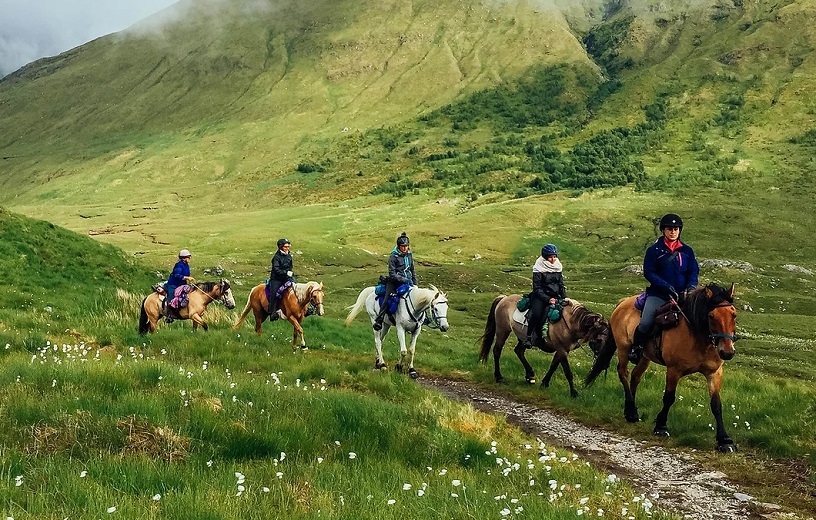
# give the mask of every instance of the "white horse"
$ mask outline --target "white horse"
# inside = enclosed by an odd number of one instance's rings
[[[415,344],[424,324],[429,327],[438,329],[443,332],[448,331],[447,312],[448,307],[446,295],[432,285],[430,288],[411,287],[408,293],[401,297],[396,311],[393,316],[388,314],[383,321],[382,329],[374,332],[376,352],[375,369],[383,369],[387,367],[383,360],[382,349],[382,341],[391,327],[395,325],[400,347],[400,362],[394,367],[402,373],[405,359],[408,354],[405,333],[409,332],[412,336],[410,344],[410,356],[408,366],[408,374],[415,379],[419,377],[414,367]],[[375,294],[375,287],[371,286],[362,290],[355,304],[349,307],[350,311],[345,321],[346,325],[350,324],[361,310],[365,307],[373,326],[380,307]]]

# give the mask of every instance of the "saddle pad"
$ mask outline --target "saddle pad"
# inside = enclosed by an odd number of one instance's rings
[[[528,311],[526,311],[522,312],[515,308],[512,317],[513,320],[518,323],[526,326],[527,322],[527,315]]]

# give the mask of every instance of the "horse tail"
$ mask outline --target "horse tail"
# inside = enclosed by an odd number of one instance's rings
[[[144,335],[148,333],[150,329],[148,316],[145,307],[145,303],[148,297],[145,297],[142,302],[141,307],[140,317],[139,324],[139,334]]]
[[[600,373],[608,369],[611,361],[617,351],[617,346],[613,335],[611,331],[606,342],[600,349],[597,354],[594,362],[584,381],[584,385],[587,386],[591,385]]]
[[[496,331],[496,323],[495,312],[498,305],[505,297],[504,295],[500,295],[494,299],[494,300],[488,315],[484,333],[481,337],[481,349],[479,357],[479,361],[486,362],[490,351],[491,346],[494,340]]]
[[[233,324],[232,329],[235,330],[241,325],[249,313],[251,309],[252,295],[253,291],[251,291],[249,295],[247,303],[237,321]]]
[[[345,321],[345,325],[349,325],[364,307],[366,300],[373,291],[374,293],[375,287],[367,287],[360,293],[354,305],[347,307],[350,311]]]

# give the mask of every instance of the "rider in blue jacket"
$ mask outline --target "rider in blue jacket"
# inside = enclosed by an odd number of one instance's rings
[[[169,302],[173,299],[175,290],[178,287],[195,281],[191,274],[189,263],[191,256],[190,250],[182,249],[178,256],[179,260],[175,265],[165,285],[165,290],[167,291],[166,302]],[[166,318],[166,322],[171,323],[173,319],[170,314],[169,304]]]
[[[385,293],[385,298],[373,325],[373,329],[378,331],[382,329],[382,323],[388,308],[387,302],[390,295],[394,294],[399,286],[406,284],[416,286],[417,282],[409,240],[405,232],[402,232],[396,242],[396,246],[391,253],[388,264],[388,275]]]
[[[647,297],[642,311],[640,323],[635,330],[632,349],[630,353],[630,361],[637,363],[652,332],[656,309],[681,293],[694,288],[698,285],[699,266],[692,248],[679,239],[684,224],[678,215],[669,213],[663,216],[660,221],[661,236],[646,251],[643,266],[644,276],[650,284],[646,290]]]

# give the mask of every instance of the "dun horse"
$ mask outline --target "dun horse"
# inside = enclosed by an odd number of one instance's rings
[[[617,353],[619,378],[624,389],[624,416],[628,422],[637,422],[639,418],[636,402],[636,391],[643,375],[651,361],[666,366],[666,378],[662,409],[655,419],[654,436],[669,436],[667,421],[669,410],[674,402],[678,383],[681,378],[692,373],[700,373],[706,378],[710,399],[710,407],[716,422],[716,436],[717,450],[726,453],[736,451],[734,443],[727,433],[723,423],[720,393],[724,360],[730,360],[735,354],[736,311],[733,303],[734,285],[728,290],[713,284],[693,290],[679,301],[682,314],[679,324],[675,327],[664,331],[661,339],[649,341],[640,360],[632,371],[630,381],[628,370],[628,353],[632,344],[634,331],[640,320],[640,312],[634,306],[636,295],[622,300],[612,313],[610,320],[613,335],[601,350],[585,381],[587,385],[591,384],[601,372],[607,369],[613,356]]]
[[[232,309],[236,306],[228,279],[217,282],[205,282],[195,284],[188,294],[188,305],[178,310],[179,319],[192,319],[194,331],[200,324],[206,332],[208,326],[202,317],[208,305],[214,301],[221,301],[228,309]],[[158,322],[165,314],[162,305],[163,299],[158,293],[154,292],[142,300],[139,328],[139,333],[143,335],[149,332],[156,332]]]
[[[408,293],[401,297],[396,311],[393,316],[388,316],[384,319],[382,329],[378,331],[373,330],[376,350],[375,369],[384,369],[388,366],[383,362],[382,341],[388,332],[391,326],[395,326],[400,348],[400,361],[395,367],[397,371],[402,372],[404,367],[405,360],[408,356],[408,375],[415,379],[420,376],[414,367],[414,359],[416,343],[424,324],[432,328],[437,328],[444,333],[449,327],[446,316],[448,307],[446,295],[433,286],[429,288],[411,287]],[[345,321],[346,325],[350,324],[363,308],[368,312],[372,326],[378,314],[379,306],[375,293],[375,286],[364,288],[359,295],[355,304],[349,307],[350,311]],[[406,331],[412,335],[410,346],[406,347]]]
[[[552,363],[542,382],[542,386],[548,387],[552,376],[559,365],[562,367],[570,388],[571,397],[578,397],[573,380],[573,375],[568,360],[568,353],[579,346],[581,342],[587,342],[594,353],[606,342],[610,332],[607,322],[600,314],[592,312],[575,300],[566,299],[563,307],[561,319],[549,324],[547,336],[535,346],[545,352],[554,353]],[[526,323],[519,323],[514,317],[521,294],[507,296],[501,295],[495,299],[488,316],[484,334],[481,338],[480,361],[487,361],[491,345],[495,342],[493,347],[494,361],[494,376],[497,383],[505,382],[500,370],[500,359],[503,348],[511,333],[515,333],[517,341],[514,351],[525,368],[525,377],[528,383],[532,384],[536,383],[534,370],[526,359],[524,342],[527,332]]]
[[[284,292],[280,304],[280,308],[286,319],[293,327],[293,336],[292,345],[293,349],[297,348],[297,341],[300,336],[302,350],[308,349],[301,324],[308,312],[310,306],[315,307],[317,315],[324,315],[323,301],[324,295],[322,282],[310,281],[306,283],[296,283]],[[268,300],[265,289],[265,284],[259,284],[251,290],[247,303],[240,317],[232,327],[236,330],[252,310],[255,320],[255,331],[259,336],[262,332],[262,322],[271,315],[268,312]]]

